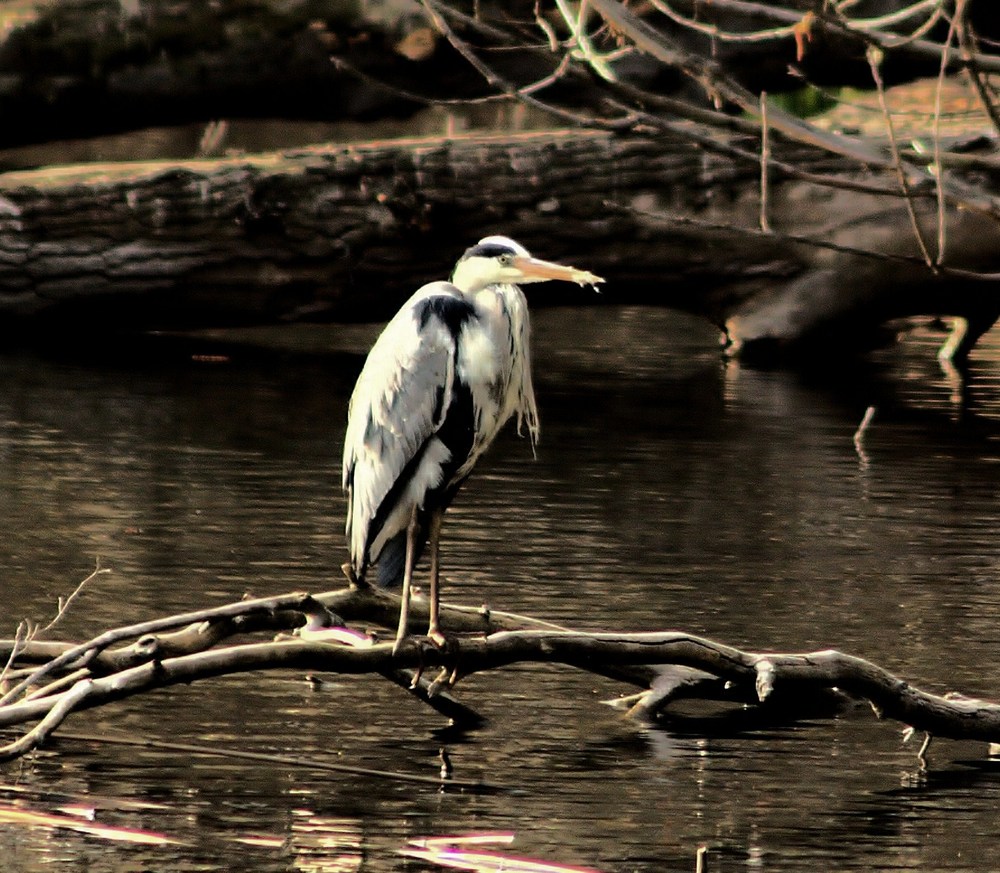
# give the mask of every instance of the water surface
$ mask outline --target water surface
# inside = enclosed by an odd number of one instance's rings
[[[685,629],[758,651],[835,647],[869,658],[929,690],[994,695],[1000,594],[996,537],[1000,483],[1000,338],[988,336],[977,352],[966,410],[934,359],[935,336],[924,329],[868,362],[813,376],[722,363],[711,328],[665,309],[544,309],[535,316],[536,382],[543,425],[537,456],[511,432],[503,434],[455,503],[445,526],[445,599],[528,613],[583,628]],[[506,790],[498,794],[442,793],[433,785],[337,775],[300,767],[63,739],[30,760],[2,767],[0,801],[52,812],[65,802],[98,802],[99,821],[167,833],[179,843],[151,848],[0,822],[0,856],[5,870],[424,870],[396,853],[411,837],[470,831],[514,831],[514,853],[613,871],[691,870],[698,845],[707,845],[714,870],[984,870],[1000,848],[1000,771],[983,744],[936,741],[925,773],[895,723],[878,723],[867,708],[783,727],[727,719],[700,730],[638,727],[599,702],[629,689],[567,668],[514,668],[464,681],[458,693],[490,720],[482,730],[459,737],[440,734],[440,718],[379,678],[333,678],[317,693],[298,674],[250,675],[171,689],[70,719],[64,733],[87,732],[263,751],[424,775],[437,774],[439,749],[446,744],[458,778],[487,781]],[[10,636],[20,617],[43,621],[98,561],[114,571],[91,584],[58,628],[75,639],[111,626],[256,595],[337,587],[344,558],[339,461],[347,396],[377,328],[302,328],[281,349],[165,339],[65,356],[12,352],[0,357],[0,635]],[[877,414],[860,448],[852,437],[869,404]],[[266,846],[234,841],[249,834],[269,837]]]

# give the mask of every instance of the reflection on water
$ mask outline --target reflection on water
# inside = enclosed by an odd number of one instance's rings
[[[833,376],[751,370],[720,362],[711,330],[667,310],[543,310],[536,318],[537,387],[544,426],[537,457],[511,433],[501,438],[456,503],[444,527],[445,598],[520,611],[583,627],[688,629],[748,648],[798,650],[835,646],[872,659],[930,689],[991,696],[1000,604],[996,537],[1000,483],[1000,340],[978,350],[967,412],[933,359],[935,336],[918,331],[902,348]],[[440,744],[447,741],[456,776],[500,784],[501,795],[442,794],[424,785],[68,739],[2,773],[36,809],[95,796],[155,802],[155,806],[108,805],[95,814],[113,824],[163,832],[182,842],[168,846],[113,845],[85,835],[0,824],[3,869],[217,869],[224,858],[247,870],[398,870],[398,850],[414,837],[473,831],[513,831],[513,853],[618,871],[692,870],[696,847],[707,844],[715,870],[890,869],[981,870],[1000,840],[1000,775],[981,744],[936,742],[925,774],[894,724],[878,724],[863,706],[837,718],[778,729],[726,720],[708,732],[640,729],[598,703],[625,688],[563,669],[521,668],[466,680],[459,693],[491,721],[463,738],[441,737],[438,718],[385,683],[365,677],[337,678],[316,693],[297,674],[237,677],[157,694],[73,719],[66,729],[265,751],[418,774],[436,774]],[[59,628],[67,637],[239,597],[338,586],[343,557],[339,459],[347,396],[374,331],[311,328],[294,333],[308,351],[274,351],[165,340],[151,350],[105,349],[84,361],[23,354],[0,357],[1,634],[10,635],[20,617],[45,618],[97,561],[114,570],[87,590]],[[860,447],[852,439],[868,405],[877,411]]]

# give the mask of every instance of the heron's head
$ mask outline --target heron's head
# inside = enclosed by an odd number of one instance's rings
[[[592,285],[605,280],[587,271],[533,258],[525,248],[513,240],[503,236],[488,236],[467,250],[457,262],[451,281],[464,292],[475,291],[490,285],[507,284],[521,284],[554,280],[573,282],[582,285]]]

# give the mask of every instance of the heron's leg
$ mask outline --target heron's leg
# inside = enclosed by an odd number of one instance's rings
[[[417,541],[419,528],[418,517],[418,508],[415,503],[407,529],[406,550],[399,622],[393,650],[394,654],[398,651],[408,632],[408,619],[411,595],[411,586],[417,548]]]
[[[438,509],[431,512],[429,524],[430,564],[429,624],[428,629],[428,637],[438,645],[444,645],[445,638],[439,627],[439,547],[440,533],[443,521],[443,510]]]

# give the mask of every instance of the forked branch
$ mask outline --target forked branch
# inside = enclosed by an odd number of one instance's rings
[[[437,689],[474,674],[519,663],[559,663],[647,688],[634,711],[650,717],[675,699],[700,696],[769,705],[776,694],[786,700],[829,689],[869,702],[877,714],[939,737],[1000,741],[1000,704],[951,694],[936,694],[920,690],[869,661],[833,650],[808,653],[754,653],[686,632],[592,633],[569,630],[526,617],[457,607],[444,609],[445,623],[452,635],[444,650],[414,639],[394,656],[391,641],[379,642],[377,635],[344,626],[334,615],[391,627],[399,599],[369,590],[353,588],[321,595],[295,594],[237,603],[109,631],[82,645],[68,646],[44,663],[26,667],[0,707],[0,727],[33,726],[0,750],[0,758],[19,757],[42,743],[74,712],[132,697],[152,690],[232,674],[273,669],[380,675],[403,686],[419,685],[422,698],[452,720],[474,724],[476,713]],[[674,692],[664,692],[661,680],[667,667],[691,681],[673,683]],[[124,641],[130,631],[139,631],[141,643],[108,649],[106,640]],[[291,630],[267,641],[253,640],[249,632]],[[21,643],[0,640],[0,658],[8,657]],[[49,683],[73,670],[68,687]],[[441,671],[433,684],[421,674]],[[146,630],[153,624],[165,633],[159,637]],[[424,611],[423,602],[413,603],[416,615]],[[196,616],[198,634],[192,633],[191,616]],[[181,634],[187,634],[184,646],[177,646]],[[41,695],[30,691],[43,684]],[[103,657],[86,657],[99,650]]]

